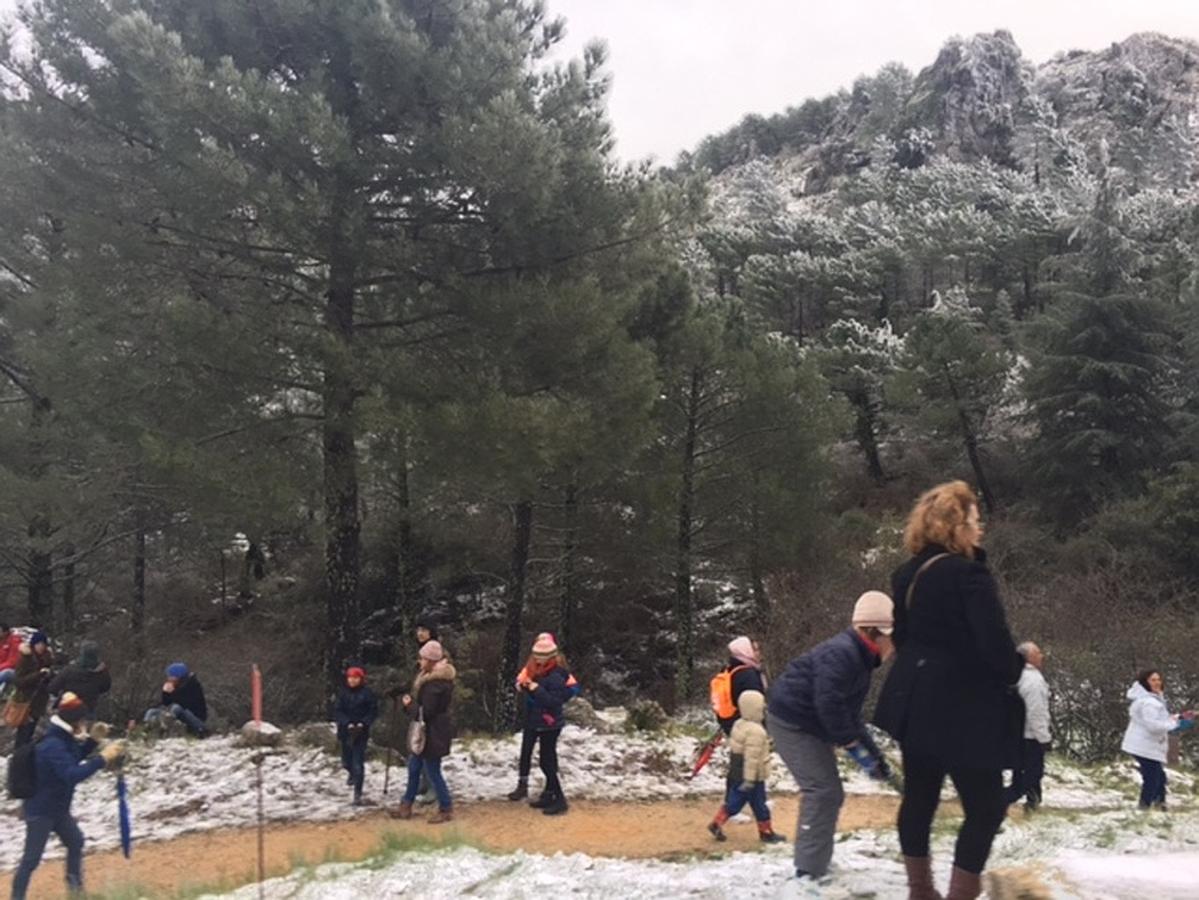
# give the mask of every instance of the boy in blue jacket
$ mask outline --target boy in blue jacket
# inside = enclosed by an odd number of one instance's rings
[[[66,848],[67,885],[72,894],[82,894],[82,856],[84,837],[71,813],[71,808],[75,787],[105,766],[115,766],[124,758],[125,748],[122,742],[107,744],[96,757],[92,755],[101,739],[107,734],[107,726],[95,725],[90,735],[82,729],[88,710],[85,702],[71,691],[61,697],[45,734],[34,750],[36,788],[33,796],[24,802],[26,833],[24,852],[13,879],[12,900],[24,900],[32,874],[40,863],[50,834],[56,833]]]

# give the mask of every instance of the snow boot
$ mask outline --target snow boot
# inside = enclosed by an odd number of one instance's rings
[[[717,841],[722,842],[728,839],[721,827],[727,822],[729,815],[725,806],[721,805],[713,819],[708,826],[708,831]]]
[[[975,900],[981,895],[981,876],[976,873],[971,873],[954,865],[952,870],[950,883],[948,892],[945,896],[945,900]]]
[[[936,890],[929,857],[911,857],[905,856],[904,861],[909,889],[908,900],[943,900],[942,895]]]
[[[519,778],[517,787],[506,796],[509,801],[519,801],[528,798],[528,778]]]
[[[389,816],[396,819],[408,820],[412,818],[413,814],[413,804],[409,802],[401,802],[398,807],[390,811]]]
[[[569,806],[564,796],[561,792],[556,792],[553,797],[550,803],[542,809],[543,814],[549,816],[565,814],[568,810]]]
[[[786,841],[786,836],[773,832],[771,821],[767,820],[762,822],[757,822],[760,842],[770,844],[782,843]]]
[[[452,809],[442,809],[427,818],[428,824],[441,824],[451,822],[453,819]]]
[[[536,809],[546,809],[554,800],[553,792],[549,790],[544,790],[537,798],[529,803],[529,807]]]

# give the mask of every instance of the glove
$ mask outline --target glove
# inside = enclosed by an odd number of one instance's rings
[[[91,727],[89,731],[89,737],[98,742],[105,740],[109,735],[111,728],[107,723],[101,722],[96,722]]]
[[[870,751],[860,744],[844,748],[848,754],[871,779],[884,780],[885,776],[879,775],[880,761]]]
[[[112,768],[123,762],[127,755],[127,749],[124,741],[115,741],[104,746],[100,751],[100,755],[108,768]]]

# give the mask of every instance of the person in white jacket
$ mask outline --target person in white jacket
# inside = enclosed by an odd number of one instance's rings
[[[1191,710],[1175,716],[1169,712],[1164,696],[1164,682],[1159,670],[1149,669],[1142,672],[1126,694],[1129,701],[1129,723],[1120,749],[1132,755],[1137,762],[1142,776],[1142,788],[1139,803],[1140,809],[1165,808],[1166,788],[1165,764],[1168,750],[1168,736],[1171,732],[1184,731],[1192,727],[1195,714]]]
[[[1042,799],[1042,781],[1044,770],[1044,755],[1051,748],[1050,717],[1050,690],[1041,670],[1045,658],[1039,646],[1030,641],[1017,646],[1017,651],[1026,661],[1016,688],[1025,706],[1025,721],[1019,768],[1014,770],[1012,782],[1006,791],[1006,800],[1009,805],[1024,797],[1026,810],[1031,812],[1040,806]]]

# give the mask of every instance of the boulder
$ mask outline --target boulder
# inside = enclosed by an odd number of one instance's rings
[[[340,749],[336,735],[336,730],[332,722],[311,722],[297,727],[291,733],[291,738],[297,745],[317,748],[331,754],[340,754]]]
[[[279,728],[268,722],[262,722],[248,721],[241,727],[239,744],[243,746],[256,747],[278,747],[282,740],[283,732]]]
[[[565,707],[564,712],[567,723],[578,726],[591,729],[598,733],[611,733],[615,729],[599,715],[591,703],[582,697],[578,697],[568,702]]]
[[[626,732],[638,731],[655,732],[664,730],[669,723],[669,717],[663,708],[656,700],[643,700],[630,705],[626,722]]]

